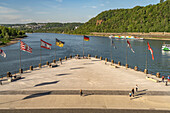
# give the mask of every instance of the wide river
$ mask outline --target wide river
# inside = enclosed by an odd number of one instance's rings
[[[52,62],[53,59],[55,59],[55,52],[56,49],[57,56],[57,61],[59,57],[60,58],[64,58],[65,56],[69,57],[71,55],[75,56],[73,55],[80,54],[82,57],[83,51],[83,36],[77,35],[56,34],[54,33],[35,33],[31,34],[26,34],[29,36],[26,38],[22,40],[27,44],[32,47],[33,50],[32,54],[25,52],[21,51],[21,57],[22,67],[24,70],[29,69],[29,66],[34,65],[32,66],[37,67],[40,62],[40,39],[42,39],[52,44],[52,48],[53,49],[49,50],[42,48],[42,64],[46,64],[46,61]],[[166,76],[170,75],[170,52],[165,52],[161,50],[161,47],[164,42],[170,44],[170,41],[145,40],[129,40],[133,49],[136,53],[132,53],[132,52],[128,47],[127,52],[127,62],[131,68],[135,68],[133,67],[137,65],[142,72],[145,68],[146,64],[146,52],[148,51],[148,67],[149,73],[154,74],[158,72],[162,75]],[[12,45],[0,48],[4,50],[7,55],[7,59],[0,56],[0,75],[4,75],[5,76],[8,71],[12,73],[16,73],[19,69],[20,43],[17,43]],[[91,56],[95,56],[96,55],[101,56],[110,60],[111,56],[111,42],[109,38],[105,37],[90,36],[90,41],[86,42],[84,42],[84,47],[85,55],[91,54]],[[126,47],[127,45],[126,40],[115,40],[114,38],[114,42],[117,48],[117,49],[112,48],[112,55],[115,62],[121,61],[121,62],[124,66],[126,63]],[[55,49],[55,38],[59,38],[58,39],[65,42],[65,44],[63,48],[58,47]],[[150,51],[147,50],[147,41],[150,43],[152,50],[153,48],[155,60],[153,61],[151,56]]]

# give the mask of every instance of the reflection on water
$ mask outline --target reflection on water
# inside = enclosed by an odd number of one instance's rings
[[[40,60],[40,39],[42,39],[52,44],[52,50],[42,49],[42,62],[44,65],[47,61],[52,62],[52,61],[55,57],[55,38],[59,38],[58,39],[65,42],[65,44],[63,48],[61,48],[57,47],[57,59],[60,58],[64,58],[65,56],[69,57],[70,55],[83,54],[83,36],[77,35],[56,34],[52,33],[35,33],[31,34],[28,34],[27,38],[23,39],[23,41],[33,48],[33,52],[34,53],[30,54],[26,52],[21,52],[22,56],[22,67],[24,70],[29,69],[29,65],[38,66]],[[141,71],[145,69],[147,42],[148,41],[153,49],[154,53],[155,60],[154,61],[152,60],[150,52],[148,50],[148,67],[149,73],[155,74],[158,72],[165,76],[170,75],[170,56],[169,52],[165,52],[165,54],[161,49],[162,45],[164,41],[148,40],[129,40],[133,49],[135,52],[135,54],[131,52],[131,51],[128,47],[128,63],[131,68],[134,68],[134,66],[138,66]],[[91,36],[90,41],[86,42],[84,42],[84,45],[85,55],[91,54],[91,56],[95,56],[96,55],[101,56],[105,58],[107,57],[110,61],[111,46],[109,45],[111,44],[110,39],[105,37],[101,37]],[[2,74],[6,75],[6,71],[7,73],[9,71],[13,73],[18,72],[19,68],[19,43],[8,46],[6,47],[1,48],[6,52],[8,58],[4,59],[4,58],[0,56],[0,75]],[[126,48],[127,44],[126,40],[114,40],[115,46],[116,44],[117,49],[112,48],[113,58],[115,62],[121,61],[121,62],[124,66],[126,63]],[[170,44],[170,41],[165,42]]]

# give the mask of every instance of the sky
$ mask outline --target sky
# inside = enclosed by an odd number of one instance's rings
[[[0,24],[18,24],[34,22],[40,23],[55,22],[67,23],[68,22],[81,22],[83,23],[96,16],[103,11],[109,10],[112,9],[117,9],[124,8],[124,9],[128,8],[132,8],[138,5],[139,6],[145,6],[151,4],[155,4],[159,3],[160,0],[0,0]]]

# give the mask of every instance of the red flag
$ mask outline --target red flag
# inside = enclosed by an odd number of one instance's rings
[[[26,51],[27,52],[32,53],[32,48],[25,43],[21,41],[20,42],[20,50]]]
[[[52,44],[46,42],[41,39],[41,46],[42,48],[51,49]]]
[[[89,37],[85,36],[84,37],[84,41],[89,41]]]
[[[150,50],[152,56],[152,60],[154,60],[153,50],[151,48],[149,44],[149,42],[147,42],[148,46],[148,50]]]
[[[130,42],[127,40],[128,46],[131,50],[134,54],[135,53],[131,46]]]
[[[4,57],[5,59],[6,57],[6,55],[4,51],[0,49],[0,55]]]

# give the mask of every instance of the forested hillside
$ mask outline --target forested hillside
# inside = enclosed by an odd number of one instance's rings
[[[19,30],[13,29],[15,28],[10,28],[2,26],[0,26],[0,41],[1,41],[0,45],[7,43],[12,39],[17,38],[26,37],[25,32]]]
[[[91,32],[135,32],[170,32],[170,0],[165,1],[165,2],[154,5],[149,5],[145,7],[137,6],[131,9],[117,9],[105,11],[101,13],[95,17],[90,20],[86,23],[78,28],[77,30],[71,31],[68,33],[81,34],[87,34]]]

